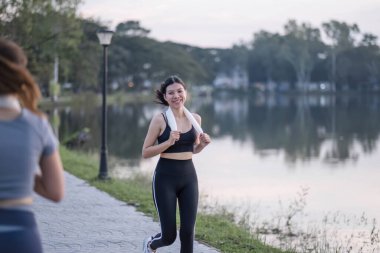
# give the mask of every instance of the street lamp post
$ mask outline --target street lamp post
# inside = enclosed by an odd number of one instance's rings
[[[107,156],[107,111],[106,107],[107,87],[107,76],[108,72],[107,61],[107,47],[110,45],[113,33],[113,31],[106,30],[102,30],[97,32],[97,36],[101,45],[103,46],[103,73],[102,96],[102,124],[101,141],[100,162],[99,173],[98,178],[102,180],[108,179]]]

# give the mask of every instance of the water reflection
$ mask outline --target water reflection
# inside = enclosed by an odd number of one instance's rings
[[[284,153],[286,162],[290,165],[299,161],[307,161],[317,159],[328,164],[344,163],[357,161],[362,153],[371,153],[376,147],[379,137],[380,127],[379,96],[289,96],[279,95],[267,96],[233,95],[226,93],[221,93],[211,99],[194,98],[188,107],[202,115],[202,126],[214,139],[229,137],[234,141],[252,145],[252,149],[256,155],[263,157],[280,151]],[[136,166],[140,163],[142,144],[152,116],[164,109],[152,103],[138,103],[134,104],[114,105],[108,107],[108,136],[109,154],[127,159],[131,165]],[[90,129],[92,138],[83,148],[87,150],[97,150],[100,145],[100,109],[91,106],[83,107],[74,106],[60,110],[60,120],[59,135],[61,140],[74,132],[86,127]]]
[[[212,132],[214,136],[231,135],[234,139],[244,142],[251,141],[255,149],[259,154],[266,150],[281,150],[285,151],[287,162],[294,162],[300,160],[321,159],[328,163],[344,162],[357,159],[358,155],[354,150],[354,145],[357,140],[365,152],[372,152],[376,145],[380,129],[379,98],[375,96],[363,97],[347,97],[319,96],[302,97],[274,96],[254,98],[233,98],[236,102],[231,102],[231,98],[227,96],[215,100],[212,120],[219,131]],[[324,153],[321,153],[321,148],[326,141],[332,144],[324,148]],[[232,106],[225,110],[226,105]]]

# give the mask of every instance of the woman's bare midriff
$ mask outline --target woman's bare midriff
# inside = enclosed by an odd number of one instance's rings
[[[0,208],[5,207],[9,207],[23,205],[31,205],[33,202],[33,198],[31,197],[23,197],[25,198],[11,199],[4,199],[0,200]]]
[[[182,152],[180,153],[162,153],[161,152],[160,157],[168,159],[181,160],[187,160],[192,159],[193,152]]]

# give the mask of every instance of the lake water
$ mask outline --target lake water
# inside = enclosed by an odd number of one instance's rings
[[[225,93],[212,97],[193,98],[188,104],[188,108],[202,116],[202,128],[211,135],[213,142],[201,153],[194,156],[194,162],[197,169],[203,209],[210,210],[216,206],[224,207],[249,223],[252,229],[261,232],[263,238],[277,245],[295,245],[303,251],[315,244],[316,239],[311,233],[319,238],[321,244],[329,242],[329,250],[335,248],[343,250],[352,246],[358,248],[362,247],[362,252],[371,252],[372,248],[380,251],[379,240],[380,200],[380,96],[373,95],[361,96],[291,96],[277,95],[269,96],[235,95]],[[161,112],[163,108],[153,103],[129,103],[108,106],[108,141],[109,155],[123,159],[122,163],[113,164],[112,175],[124,178],[136,172],[142,172],[150,175],[153,171],[158,157],[142,160],[141,149],[149,123],[153,115]],[[88,127],[92,138],[81,148],[99,152],[100,142],[101,108],[88,105],[84,107],[68,107],[59,110],[59,136],[62,141],[73,132]],[[291,240],[279,238],[281,234],[294,234]]]

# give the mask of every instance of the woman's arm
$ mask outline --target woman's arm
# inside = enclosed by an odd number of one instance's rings
[[[196,154],[202,151],[207,145],[211,143],[211,140],[208,134],[204,133],[201,133],[199,136],[199,143],[197,144],[195,144],[193,153]]]
[[[156,145],[156,141],[161,131],[161,127],[163,124],[164,120],[160,113],[159,115],[154,116],[150,124],[145,140],[143,145],[142,154],[143,158],[149,158],[157,155],[161,153],[175,143],[175,141],[179,139],[179,132],[177,131],[172,131],[168,140],[160,144]]]
[[[196,154],[200,152],[210,143],[211,143],[211,140],[208,134],[204,133],[201,133],[198,137],[194,145],[194,149],[193,153]],[[193,115],[197,122],[201,125],[201,117],[197,114],[193,113]]]
[[[62,200],[64,195],[64,179],[63,168],[61,160],[58,149],[51,154],[41,158],[40,163],[41,172],[42,173],[35,175],[35,183],[34,188],[35,192],[44,197],[53,201],[58,202]]]

